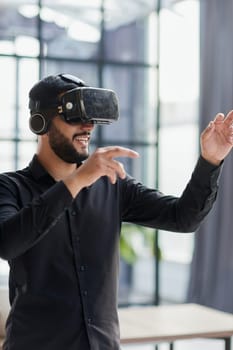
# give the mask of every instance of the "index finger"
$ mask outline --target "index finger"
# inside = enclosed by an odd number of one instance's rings
[[[104,150],[106,153],[107,157],[111,158],[118,157],[124,157],[137,158],[139,157],[139,153],[129,148],[127,148],[119,146],[107,146],[109,147],[105,147]]]

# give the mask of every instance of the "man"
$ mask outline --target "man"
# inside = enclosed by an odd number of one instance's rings
[[[99,148],[89,156],[88,148],[94,123],[110,122],[117,119],[117,107],[114,93],[107,90],[89,88],[78,78],[67,75],[48,76],[36,84],[29,93],[31,114],[30,127],[34,133],[38,134],[38,145],[36,154],[27,168],[14,172],[2,174],[0,178],[0,256],[9,261],[10,267],[9,285],[11,309],[7,322],[4,350],[120,350],[117,310],[118,242],[122,221],[130,222],[156,228],[182,232],[192,232],[198,227],[211,208],[215,200],[218,186],[217,182],[223,160],[231,150],[233,143],[233,110],[225,117],[220,113],[201,134],[201,155],[195,168],[191,179],[180,198],[166,196],[159,191],[147,188],[129,176],[116,157],[128,157],[135,158],[139,155],[131,149],[115,146]],[[97,112],[100,100],[103,105],[102,113]]]

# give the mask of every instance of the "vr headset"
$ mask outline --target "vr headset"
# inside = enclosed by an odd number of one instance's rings
[[[34,133],[42,135],[48,131],[48,126],[52,116],[56,115],[60,115],[64,121],[71,124],[82,123],[109,124],[119,119],[119,110],[117,97],[114,91],[108,89],[88,87],[86,86],[80,86],[66,92],[59,98],[55,101],[51,101],[51,104],[44,109],[40,101],[29,100],[29,108],[31,111],[31,115],[29,123],[30,128]],[[62,79],[73,82],[80,85],[85,85],[82,81],[75,77],[63,74],[61,75]]]
[[[61,103],[58,107],[58,114],[62,115],[62,116],[67,123],[88,123],[105,124],[109,124],[119,119],[118,101],[115,93],[111,90],[98,88],[86,87],[79,87],[71,90],[65,93],[61,98]]]

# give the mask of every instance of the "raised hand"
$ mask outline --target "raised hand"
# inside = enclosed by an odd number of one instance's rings
[[[201,153],[204,158],[212,164],[219,165],[222,160],[228,155],[231,150],[233,146],[233,110],[231,110],[226,117],[221,113],[217,114],[214,120],[210,122],[206,129],[202,132],[201,137]]]
[[[107,176],[110,180],[113,185],[116,181],[118,176],[123,179],[126,175],[126,173],[123,164],[113,158],[124,157],[136,158],[140,155],[131,149],[118,146],[110,146],[106,147],[98,148],[72,175],[67,178],[64,182],[74,197],[75,197],[80,190],[84,187],[89,186],[103,176]]]

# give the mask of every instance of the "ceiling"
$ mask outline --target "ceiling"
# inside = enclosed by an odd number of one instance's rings
[[[55,17],[58,14],[62,15],[65,22],[65,16],[71,21],[79,19],[91,25],[99,26],[99,23],[101,19],[100,12],[101,4],[102,0],[41,0],[41,3],[44,8],[51,10],[50,15],[52,18],[52,11]],[[104,8],[107,28],[115,28],[122,25],[143,17],[155,9],[157,5],[157,0],[104,0]],[[39,11],[37,5],[38,1],[34,0],[1,0],[0,9],[23,9],[32,15]],[[189,0],[162,0],[162,6],[170,7],[175,3]]]
[[[0,7],[0,14],[1,18],[0,25],[0,38],[13,38],[17,35],[24,35],[35,36],[37,23],[37,17],[40,10],[40,17],[51,30],[51,37],[60,32],[65,30],[76,33],[82,28],[83,32],[93,32],[92,36],[96,41],[100,32],[101,20],[101,0],[41,0],[41,9],[38,5],[38,1],[34,0],[1,0]],[[143,18],[157,8],[157,0],[104,0],[105,28],[108,30],[113,30],[142,18]],[[170,8],[178,2],[190,0],[162,0],[162,5]]]

